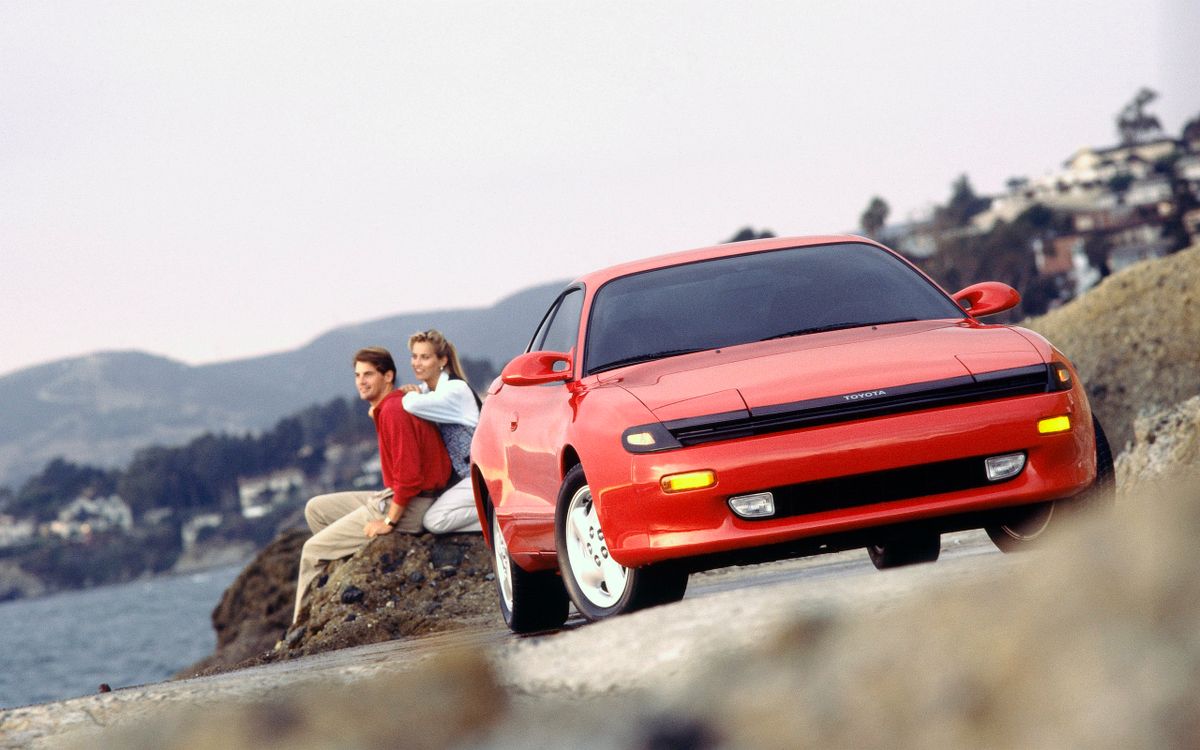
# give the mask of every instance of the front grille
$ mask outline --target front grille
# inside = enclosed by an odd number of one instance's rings
[[[1003,483],[989,481],[986,475],[985,456],[947,461],[769,488],[775,499],[776,513],[771,518],[805,515],[958,491]]]
[[[930,382],[883,388],[869,393],[882,393],[855,399],[859,394],[831,397],[664,422],[665,426],[681,445],[685,446],[802,428],[975,402],[1048,392],[1052,389],[1049,368],[1043,364],[971,376],[963,376]]]

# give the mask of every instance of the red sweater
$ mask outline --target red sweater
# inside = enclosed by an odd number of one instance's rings
[[[394,491],[393,502],[404,507],[412,497],[444,487],[450,478],[451,463],[438,430],[432,423],[411,415],[403,408],[401,391],[390,392],[375,408],[374,415],[378,438],[383,484]]]

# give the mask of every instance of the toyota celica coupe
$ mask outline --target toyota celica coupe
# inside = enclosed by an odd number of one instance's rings
[[[1112,503],[1111,453],[1071,362],[1042,337],[1023,328],[981,322],[1019,303],[1019,293],[1004,284],[984,281],[950,295],[897,253],[859,236],[771,239],[729,244],[631,262],[585,275],[565,288],[543,317],[525,353],[510,362],[490,387],[472,447],[472,473],[478,511],[494,556],[501,612],[511,630],[525,632],[558,627],[568,616],[568,599],[584,617],[594,620],[683,598],[691,571],[864,547],[878,569],[938,559],[941,533],[982,527],[1004,552],[1027,546],[1073,510]]]

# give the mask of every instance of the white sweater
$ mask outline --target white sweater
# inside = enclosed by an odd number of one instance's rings
[[[425,383],[419,383],[420,392],[407,392],[402,399],[403,406],[409,413],[432,422],[448,424],[459,424],[474,428],[479,422],[479,409],[469,386],[464,380],[452,379],[443,371],[440,375],[436,389],[431,391]]]

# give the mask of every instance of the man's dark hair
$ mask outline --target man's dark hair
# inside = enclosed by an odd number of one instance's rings
[[[386,349],[382,347],[368,347],[358,351],[355,355],[353,361],[355,363],[362,362],[367,363],[373,366],[382,374],[389,372],[396,372],[396,366],[393,358],[390,352]]]

